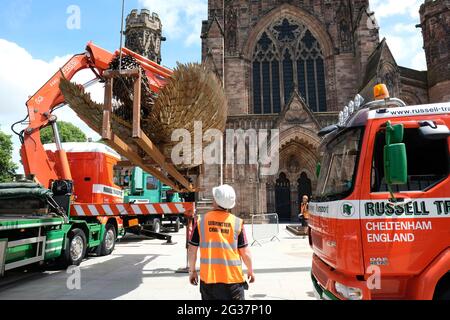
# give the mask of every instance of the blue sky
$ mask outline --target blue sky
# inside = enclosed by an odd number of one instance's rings
[[[423,48],[423,40],[421,30],[415,26],[420,23],[419,9],[424,0],[370,0],[371,9],[375,12],[376,18],[380,27],[380,38],[386,37],[389,46],[398,64],[402,66],[420,70],[426,70],[426,63],[425,54]]]
[[[42,85],[74,54],[84,51],[85,44],[91,40],[100,46],[111,51],[119,49],[121,0],[2,0],[2,8],[0,12],[0,129],[11,134],[9,127],[12,123],[23,118],[26,113],[25,101]],[[163,33],[167,40],[162,47],[162,63],[169,67],[174,67],[177,61],[182,62],[200,61],[201,55],[201,42],[200,37],[201,21],[207,18],[207,0],[126,0],[126,15],[134,8],[140,9],[144,7],[159,14],[163,24]],[[370,0],[371,6],[381,27],[380,32],[381,38],[386,37],[389,45],[399,65],[422,70],[426,68],[421,32],[414,27],[419,21],[419,7],[423,0]],[[92,131],[67,107],[57,112],[58,119],[72,122],[94,139],[100,138]],[[80,11],[80,29],[67,28],[67,22],[72,15],[66,11],[74,4]],[[94,99],[101,101],[103,94],[101,86],[90,89]],[[19,140],[14,136],[14,161],[19,162]],[[76,80],[81,83],[91,79],[92,75],[83,74]]]
[[[28,51],[34,58],[49,61],[56,56],[63,56],[84,51],[84,45],[90,40],[104,48],[113,51],[119,47],[120,39],[121,0],[60,0],[56,1],[22,0],[2,0],[2,10],[0,14],[0,38],[14,42]],[[165,32],[168,41],[163,46],[163,64],[170,66],[175,66],[177,62],[198,61],[200,57],[200,42],[189,45],[177,35]],[[81,18],[81,28],[69,30],[66,26],[67,21],[70,16],[66,10],[72,5],[76,5],[80,8]],[[134,8],[142,8],[144,4],[152,5],[152,1],[126,0],[125,10],[126,14]],[[189,16],[181,13],[179,19],[184,20]],[[206,18],[206,5],[204,14]],[[200,19],[197,24],[202,24]],[[173,29],[170,25],[169,32]]]

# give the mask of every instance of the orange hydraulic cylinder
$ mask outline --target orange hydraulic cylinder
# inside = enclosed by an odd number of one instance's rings
[[[56,150],[56,154],[57,164],[60,170],[60,179],[65,180],[72,180],[72,177],[69,165],[67,154],[64,150]]]

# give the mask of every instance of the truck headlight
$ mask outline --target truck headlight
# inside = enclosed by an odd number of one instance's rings
[[[338,282],[335,282],[335,286],[336,292],[343,296],[345,298],[351,300],[362,300],[363,295],[362,290],[358,288],[348,287]]]

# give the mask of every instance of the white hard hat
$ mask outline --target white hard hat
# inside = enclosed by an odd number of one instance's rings
[[[227,184],[216,187],[215,186],[212,190],[213,196],[216,203],[221,207],[225,209],[231,209],[235,207],[236,200],[236,196],[235,191],[233,187]]]

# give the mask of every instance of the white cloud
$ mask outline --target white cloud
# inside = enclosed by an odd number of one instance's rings
[[[0,38],[0,129],[8,134],[12,134],[9,127],[15,122],[24,119],[27,114],[26,103],[30,95],[33,95],[64,63],[68,61],[72,55],[68,55],[63,57],[56,57],[48,62],[33,58],[31,54],[16,44]],[[59,120],[71,122],[81,129],[89,137],[97,139],[100,137],[75,115],[75,113],[67,106],[55,112]],[[84,83],[93,78],[93,73],[89,70],[81,72],[73,79],[75,82]],[[101,101],[103,94],[103,89],[101,85],[96,85],[88,90],[92,95],[94,100]],[[13,157],[15,162],[19,164],[20,158],[19,151],[20,147],[20,143],[17,136],[13,135],[14,147],[14,153]],[[17,126],[16,131],[22,128],[26,126]],[[23,171],[21,167],[19,171]]]
[[[375,11],[378,20],[382,20],[384,18],[393,16],[406,15],[412,18],[419,18],[419,10],[420,6],[423,2],[423,0],[370,0],[370,5],[372,10]]]
[[[398,23],[394,25],[393,30],[397,33],[416,33],[417,31],[417,29],[414,24],[400,23]]]
[[[396,60],[397,64],[402,66],[411,68],[419,70],[426,70],[426,66],[425,53],[423,49],[423,39],[420,31],[418,32],[411,32],[409,33],[393,28],[385,34],[382,31],[380,36],[385,37],[390,49]]]
[[[374,11],[380,26],[380,36],[385,37],[390,48],[398,64],[402,66],[420,70],[426,70],[426,65],[425,54],[423,48],[423,40],[421,30],[415,27],[420,20],[419,9],[424,0],[370,0],[371,9]]]
[[[426,70],[427,66],[425,54],[422,52],[420,52],[415,55],[412,60],[412,68],[418,70]]]
[[[207,0],[168,0],[164,1],[158,0],[139,0],[139,3],[144,7],[158,14],[163,24],[163,33],[166,37],[183,41],[185,46],[200,45],[200,39],[202,20],[207,19]]]

